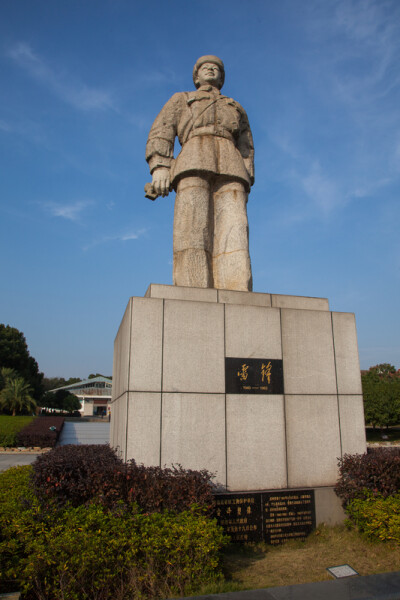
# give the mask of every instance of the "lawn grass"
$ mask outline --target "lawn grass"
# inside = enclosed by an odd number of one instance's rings
[[[354,529],[349,530],[344,526],[329,527],[321,526],[310,535],[305,542],[293,541],[274,547],[261,544],[253,547],[242,547],[238,545],[231,545],[224,553],[223,559],[225,582],[217,588],[202,590],[202,593],[216,593],[315,582],[334,579],[325,568],[348,563],[361,575],[367,575],[400,570],[400,547],[393,544],[369,541]]]
[[[0,415],[0,446],[5,447],[11,447],[16,445],[16,434],[33,420],[36,417],[28,416],[18,416]]]

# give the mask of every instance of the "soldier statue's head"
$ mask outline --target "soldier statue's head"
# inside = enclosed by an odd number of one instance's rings
[[[223,61],[216,56],[210,55],[206,55],[199,58],[193,68],[193,81],[197,89],[204,83],[208,83],[220,89],[222,88],[225,78],[225,73]],[[207,70],[207,65],[213,65],[214,69],[210,68],[211,69]],[[215,69],[216,65],[219,69]]]

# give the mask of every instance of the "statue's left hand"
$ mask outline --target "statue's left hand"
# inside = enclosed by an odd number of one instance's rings
[[[152,178],[152,182],[154,191],[159,195],[163,196],[167,196],[170,190],[170,172],[168,168],[164,167],[159,167],[154,170]]]

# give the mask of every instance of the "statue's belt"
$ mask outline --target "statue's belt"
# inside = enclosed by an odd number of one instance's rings
[[[187,139],[188,140],[194,137],[200,136],[204,136],[208,135],[220,137],[227,139],[234,143],[234,138],[232,133],[227,130],[216,125],[211,125],[192,129],[190,132]]]

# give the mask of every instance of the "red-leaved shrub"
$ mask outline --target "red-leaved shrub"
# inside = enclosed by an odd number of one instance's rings
[[[149,467],[138,465],[132,460],[124,464],[108,445],[68,445],[54,448],[48,453],[37,458],[33,465],[34,470],[33,481],[37,494],[43,499],[52,498],[61,506],[70,503],[73,507],[96,501],[110,508],[121,502],[127,508],[135,502],[146,513],[160,512],[165,509],[180,512],[196,503],[210,511],[214,504],[211,481],[212,475],[206,471],[185,470],[179,466],[171,468]]]
[[[17,443],[19,446],[30,447],[39,447],[44,448],[49,447],[53,448],[55,445],[58,439],[64,423],[64,417],[52,416],[46,417],[37,417],[17,434]]]
[[[336,493],[341,499],[344,507],[352,500],[356,498],[364,499],[367,490],[375,495],[380,495],[385,498],[394,495],[400,491],[400,453],[399,449],[394,450],[383,448],[377,449],[367,454],[344,455],[339,461],[339,470],[340,476],[335,488]]]
[[[211,510],[214,505],[213,488],[211,482],[212,474],[206,470],[197,471],[184,469],[180,466],[170,468],[148,467],[136,464],[134,460],[130,460],[126,466],[127,501],[136,503],[147,512],[159,512],[165,509],[179,512],[188,509],[192,504],[197,504]]]
[[[120,498],[121,485],[124,477],[123,468],[123,463],[108,445],[66,445],[55,448],[49,452],[38,457],[33,464],[33,481],[37,494],[43,498],[54,498],[61,507],[68,503],[74,506],[85,504],[94,499],[98,500],[105,504],[111,504]]]

